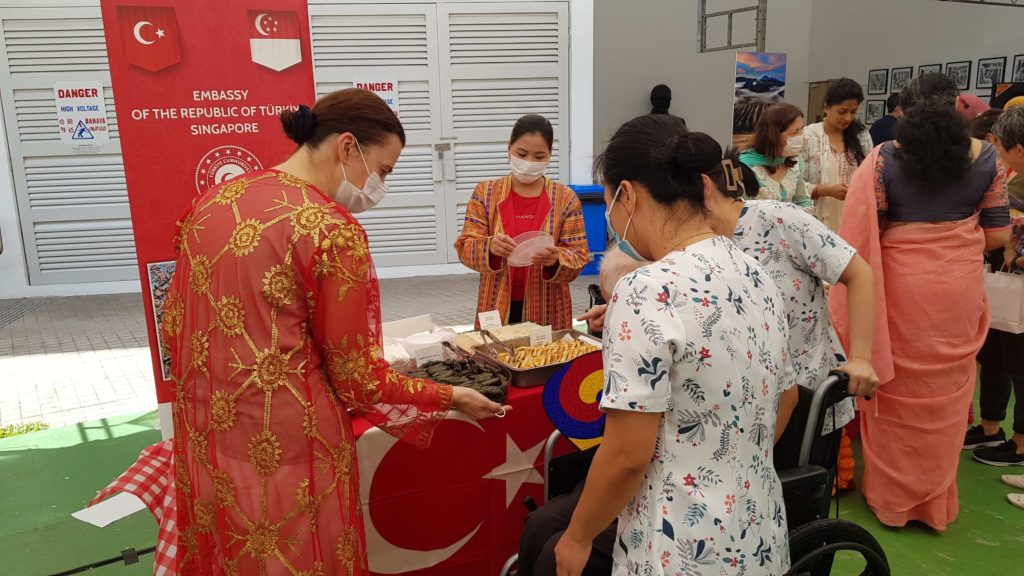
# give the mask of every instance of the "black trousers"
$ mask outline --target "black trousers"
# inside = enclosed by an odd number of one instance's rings
[[[1012,389],[1015,399],[1013,431],[1018,434],[1024,434],[1024,334],[1013,334],[996,330],[989,330],[986,341],[978,355],[977,362],[981,365],[980,378],[980,405],[981,417],[986,420],[1002,422],[1006,417],[1007,409]]]
[[[556,567],[554,549],[570,522],[573,513],[581,497],[584,483],[581,481],[572,492],[557,497],[538,509],[528,514],[524,531],[520,542],[519,565],[518,576],[556,576]],[[590,559],[583,572],[583,576],[609,576],[612,571],[612,556],[616,530],[616,522],[612,524],[595,538]]]

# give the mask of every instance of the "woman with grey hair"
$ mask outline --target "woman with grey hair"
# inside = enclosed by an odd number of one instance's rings
[[[981,368],[980,384],[981,388],[980,402],[982,423],[969,430],[964,449],[975,443],[974,459],[985,464],[999,466],[1024,465],[1024,334],[1015,334],[991,329],[987,340],[978,357]],[[1024,106],[1004,111],[990,131],[996,150],[1009,172],[1024,173]],[[990,257],[994,268],[1024,268],[1024,213],[1015,210],[1011,212],[1013,235],[1011,240],[1002,251],[995,250]],[[1007,440],[1001,423],[1005,419],[1011,391],[1016,399],[1013,417],[1013,436]],[[1024,489],[1024,475],[1003,475],[1002,482],[1019,489]],[[1024,494],[1009,494],[1008,499],[1014,505],[1024,509]],[[1019,209],[1024,206],[1022,199],[1010,196],[1010,206]]]

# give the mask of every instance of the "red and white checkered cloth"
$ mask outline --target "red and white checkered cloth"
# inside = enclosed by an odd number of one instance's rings
[[[105,488],[90,502],[91,506],[118,492],[125,492],[136,496],[146,505],[159,524],[159,529],[154,561],[154,576],[172,576],[178,573],[177,561],[178,536],[175,524],[176,510],[174,471],[173,439],[168,439],[145,448],[141,453],[137,461]]]

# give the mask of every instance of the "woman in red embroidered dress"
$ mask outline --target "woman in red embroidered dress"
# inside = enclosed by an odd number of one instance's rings
[[[480,419],[503,409],[474,391],[403,376],[391,370],[381,354],[380,298],[365,232],[352,214],[373,207],[387,191],[383,181],[392,170],[406,140],[399,120],[376,95],[352,88],[326,96],[311,110],[305,106],[281,116],[285,131],[301,147],[276,169],[242,175],[200,196],[180,224],[176,274],[165,310],[163,334],[171,353],[176,396],[174,408],[180,574],[199,575],[323,576],[368,574],[350,409],[403,439],[424,447],[430,440],[433,427],[452,407]]]

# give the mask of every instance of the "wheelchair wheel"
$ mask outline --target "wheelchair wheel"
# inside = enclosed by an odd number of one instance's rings
[[[786,576],[827,576],[833,573],[837,553],[842,552],[844,570],[835,574],[858,574],[862,576],[887,576],[891,574],[885,554],[879,543],[867,530],[852,522],[831,518],[826,518],[813,521],[800,526],[789,534],[792,566]],[[852,562],[857,568],[846,568]],[[846,561],[852,555],[856,560]]]

